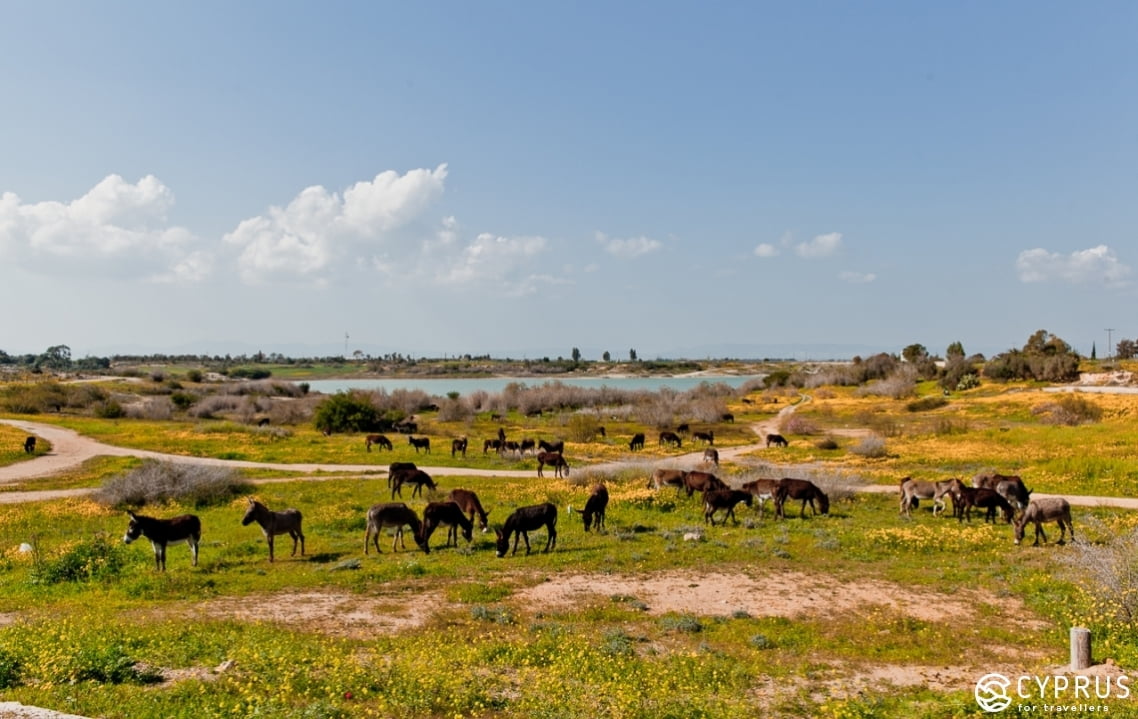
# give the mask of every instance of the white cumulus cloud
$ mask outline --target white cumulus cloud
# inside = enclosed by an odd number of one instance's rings
[[[504,237],[489,233],[481,233],[469,244],[456,254],[444,268],[435,275],[436,282],[448,285],[490,284],[509,294],[525,294],[534,289],[533,279],[528,270],[534,259],[548,248],[548,240],[539,236],[517,237]],[[436,258],[441,263],[446,258]]]
[[[1112,249],[1104,244],[1065,255],[1038,248],[1022,251],[1016,261],[1016,269],[1020,280],[1025,283],[1059,281],[1075,284],[1101,282],[1111,286],[1124,284],[1132,269],[1120,261]]]
[[[863,273],[851,271],[844,271],[839,273],[839,279],[852,284],[862,284],[871,283],[876,280],[876,274],[872,273]]]
[[[284,207],[272,206],[265,214],[242,221],[234,231],[225,235],[224,241],[241,248],[237,265],[244,281],[255,283],[275,278],[301,279],[323,284],[340,260],[357,261],[368,255],[375,266],[386,266],[401,259],[387,257],[391,252],[400,253],[416,246],[418,240],[398,235],[399,231],[421,218],[427,208],[444,193],[447,165],[442,164],[433,170],[417,169],[400,176],[391,170],[379,174],[371,181],[357,183],[340,194],[316,185],[306,188]],[[455,225],[453,218],[448,218],[438,239],[444,243]]]
[[[643,236],[622,239],[609,237],[604,233],[596,232],[596,239],[608,253],[618,257],[629,259],[644,255],[659,250],[662,246],[659,241]]]
[[[798,243],[795,248],[798,255],[803,258],[812,259],[826,257],[834,254],[840,249],[842,242],[842,234],[834,232],[817,236],[810,241]]]
[[[156,177],[149,174],[134,184],[113,173],[107,176],[84,195],[70,202],[52,201],[25,204],[14,192],[0,194],[0,256],[39,272],[50,274],[75,272],[155,279],[164,278],[195,281],[203,278],[210,263],[208,258],[195,248],[196,238],[186,229],[169,225],[166,214],[174,203],[173,193]],[[179,272],[176,268],[189,260],[199,267],[195,272]]]
[[[769,243],[761,243],[753,249],[753,254],[756,256],[765,258],[777,256],[779,252],[778,248]]]

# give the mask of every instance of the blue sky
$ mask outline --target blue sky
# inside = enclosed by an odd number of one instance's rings
[[[1020,345],[1042,328],[1084,351],[1138,335],[1134,319],[1138,257],[1138,6],[1133,3],[671,2],[246,2],[0,2],[0,301],[6,309],[0,349],[21,354],[67,343],[75,356],[139,351],[333,353],[358,349],[370,354],[527,356],[612,353],[616,357],[813,356],[897,352],[915,341],[940,354],[953,340],[987,355]]]

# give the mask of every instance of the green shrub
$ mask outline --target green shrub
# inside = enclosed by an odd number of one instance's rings
[[[184,411],[194,404],[197,398],[193,395],[185,392],[175,391],[170,396],[170,400],[178,410]]]
[[[0,648],[0,690],[13,688],[21,684],[22,666],[20,660],[12,653],[8,650],[4,648]]]
[[[109,400],[95,404],[93,410],[95,416],[104,419],[118,419],[126,416],[126,411],[120,403],[110,398]]]
[[[30,575],[30,579],[33,584],[49,585],[67,582],[83,582],[117,576],[125,563],[125,559],[118,544],[111,544],[104,535],[98,535],[91,539],[76,545],[54,560],[40,560],[36,562]]]
[[[186,374],[187,380],[193,383],[199,383],[203,381],[204,375],[202,371],[198,369],[189,369]]]
[[[928,411],[940,408],[946,406],[948,402],[947,398],[937,395],[933,395],[911,401],[906,404],[907,411],[912,412],[917,412]]]
[[[593,442],[599,432],[600,423],[595,415],[587,413],[576,413],[569,418],[567,425],[567,434],[569,439],[574,442],[583,443]]]
[[[244,379],[257,380],[269,378],[272,374],[272,371],[262,368],[236,368],[229,371],[228,376],[237,379]]]
[[[83,681],[91,681],[108,684],[141,683],[153,683],[161,680],[161,674],[151,669],[139,670],[137,661],[131,658],[122,646],[115,644],[107,646],[91,646],[79,648],[68,667],[67,681],[71,683]]]
[[[314,412],[314,423],[317,429],[325,433],[340,432],[358,432],[381,431],[385,429],[380,411],[372,402],[370,396],[365,392],[340,392],[328,397],[317,406]]]

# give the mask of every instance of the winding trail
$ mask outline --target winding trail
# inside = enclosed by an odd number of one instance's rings
[[[53,425],[22,420],[0,419],[0,423],[15,427],[51,442],[52,450],[33,459],[0,467],[0,486],[30,479],[49,477],[74,468],[97,456],[135,457],[176,463],[241,468],[254,468],[303,473],[327,472],[336,473],[337,477],[322,477],[318,479],[341,478],[345,475],[385,473],[386,468],[372,464],[273,463],[186,456],[110,445],[79,434],[73,430]],[[0,504],[12,504],[86,495],[95,491],[90,488],[51,490],[0,491]],[[533,470],[482,469],[461,467],[423,467],[429,474],[440,476],[516,477],[533,477]],[[1096,507],[1103,506],[1138,510],[1138,499],[1112,497],[1063,495],[1072,505]],[[775,417],[750,425],[759,439],[777,431],[782,419],[810,400],[809,395],[802,395],[800,402],[785,406]],[[702,464],[702,450],[661,460],[657,463],[685,469],[693,469]],[[719,449],[720,460],[731,460],[764,447],[763,442]],[[897,486],[870,484],[856,487],[857,491],[879,493],[898,493]],[[618,461],[589,465],[588,469],[599,471],[617,470],[629,466],[630,462]],[[847,430],[842,433],[857,436],[868,434],[868,430]],[[258,484],[286,481],[279,479],[257,479],[250,482]],[[1042,498],[1056,495],[1033,493],[1033,497]]]

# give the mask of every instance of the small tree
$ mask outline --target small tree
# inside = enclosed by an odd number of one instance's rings
[[[630,361],[634,362],[637,361],[637,353],[635,349],[630,349],[629,354]]]
[[[581,356],[581,352],[577,347],[573,347],[571,353],[572,359],[574,363],[580,362]]]
[[[1138,344],[1133,340],[1128,340],[1124,339],[1118,343],[1116,351],[1116,357],[1120,359],[1133,359],[1138,352]]]
[[[611,356],[609,351],[605,351],[602,356],[603,360],[606,362],[610,362],[611,360]]]

